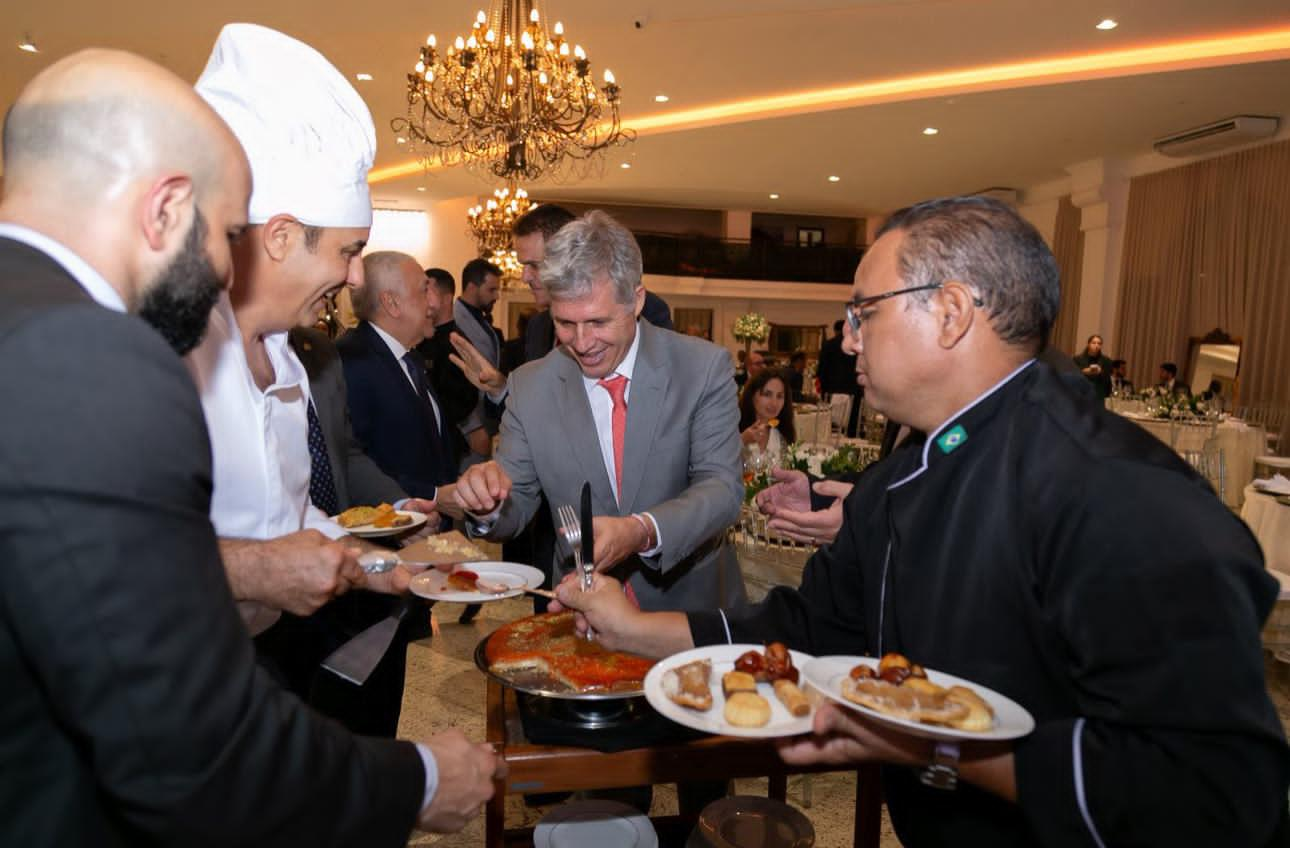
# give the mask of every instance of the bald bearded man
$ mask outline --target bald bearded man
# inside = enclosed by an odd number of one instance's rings
[[[161,68],[129,54],[88,50],[55,63],[26,86],[4,121],[4,183],[0,217],[0,392],[22,404],[21,413],[0,416],[0,663],[7,694],[1,701],[0,845],[404,845],[414,822],[431,829],[458,829],[491,793],[494,755],[454,731],[419,750],[409,743],[358,738],[317,717],[260,673],[225,578],[209,516],[211,453],[197,395],[176,353],[200,340],[212,300],[231,280],[230,246],[245,228],[250,169],[232,133],[186,84]],[[136,312],[158,325],[159,334],[126,312]]]

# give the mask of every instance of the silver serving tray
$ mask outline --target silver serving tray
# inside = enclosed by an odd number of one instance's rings
[[[642,688],[609,692],[580,692],[569,689],[559,682],[551,679],[548,675],[523,672],[511,675],[498,674],[490,669],[486,657],[486,645],[493,634],[489,634],[478,643],[474,653],[474,660],[477,668],[487,676],[502,685],[530,695],[546,698],[573,701],[603,701],[642,698],[644,694],[642,682]]]

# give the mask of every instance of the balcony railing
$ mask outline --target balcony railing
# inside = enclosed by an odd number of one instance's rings
[[[645,273],[672,276],[692,276],[709,278],[828,283],[850,283],[863,252],[860,247],[831,245],[799,246],[767,241],[734,240],[636,231],[635,236],[642,250]]]

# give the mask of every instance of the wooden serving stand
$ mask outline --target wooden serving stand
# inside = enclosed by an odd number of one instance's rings
[[[590,790],[694,780],[718,780],[765,776],[769,778],[769,797],[784,801],[789,774],[838,770],[831,766],[796,767],[784,763],[777,753],[774,739],[749,739],[719,736],[610,753],[580,747],[531,744],[525,739],[514,691],[489,678],[486,693],[486,736],[509,766],[508,776],[496,782],[494,795],[485,810],[485,847],[532,846],[533,829],[505,829],[505,803],[507,794]],[[876,848],[879,844],[881,793],[879,771],[875,765],[857,768],[854,838],[855,848]],[[653,820],[660,834],[687,834],[697,822],[673,816]]]

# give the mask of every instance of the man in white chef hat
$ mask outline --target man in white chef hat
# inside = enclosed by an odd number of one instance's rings
[[[325,297],[348,283],[362,284],[361,256],[373,218],[366,176],[375,155],[375,132],[368,108],[347,80],[317,50],[273,30],[250,24],[230,24],[221,33],[195,89],[229,125],[247,153],[253,177],[248,229],[233,246],[234,284],[213,311],[206,339],[187,359],[199,389],[211,437],[215,476],[211,510],[229,580],[255,641],[261,663],[299,694],[306,694],[320,658],[293,618],[280,621],[282,611],[305,617],[351,587],[397,594],[406,591],[410,575],[401,566],[384,575],[365,575],[357,563],[355,540],[339,541],[346,533],[326,516],[336,512],[334,482],[315,465],[327,458],[306,371],[288,343],[288,329],[313,323]],[[413,499],[406,507],[432,512],[432,502]]]

